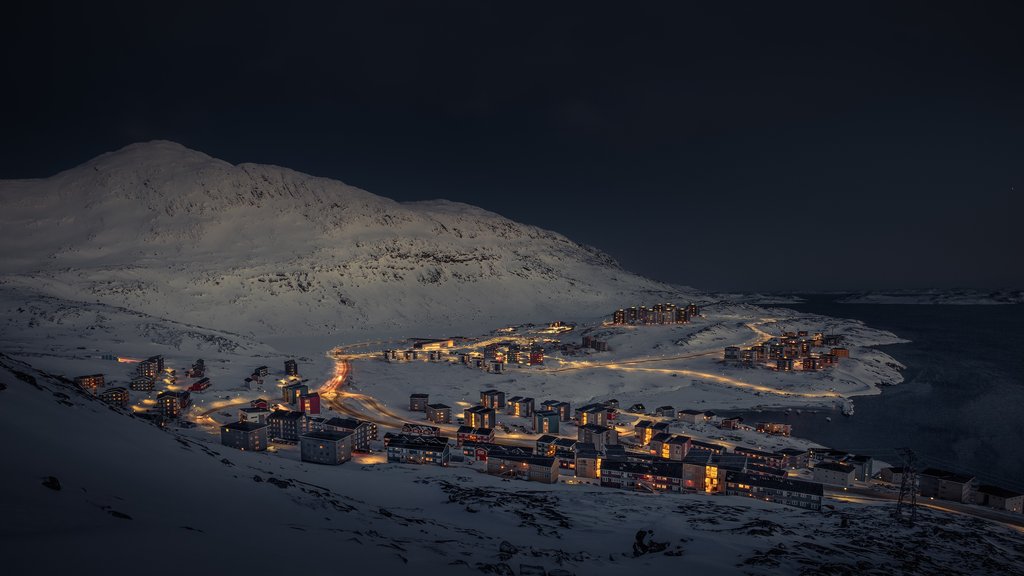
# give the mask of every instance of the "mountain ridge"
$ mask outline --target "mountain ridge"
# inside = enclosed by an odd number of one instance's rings
[[[45,179],[0,181],[0,199],[11,208],[0,219],[4,260],[0,273],[3,281],[52,295],[84,296],[165,317],[184,316],[184,321],[243,332],[267,329],[288,333],[358,330],[373,319],[385,326],[429,325],[431,321],[476,328],[498,321],[556,319],[565,314],[602,315],[614,307],[678,295],[680,289],[624,271],[609,255],[554,232],[523,224],[471,205],[443,200],[399,202],[330,179],[311,176],[287,168],[247,163],[233,165],[172,142],[156,141],[131,145]],[[312,317],[343,318],[323,322]]]

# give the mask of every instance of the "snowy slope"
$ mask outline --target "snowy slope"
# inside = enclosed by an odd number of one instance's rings
[[[338,467],[301,464],[292,454],[244,453],[217,445],[214,436],[205,440],[177,435],[110,408],[23,363],[0,354],[0,434],[18,441],[5,443],[5,470],[0,476],[0,552],[10,573],[162,574],[238,572],[324,574],[370,570],[375,574],[514,574],[531,565],[555,574],[691,573],[740,574],[892,574],[1024,574],[1024,539],[1018,531],[979,520],[922,509],[916,529],[895,525],[889,517],[890,505],[864,505],[833,501],[836,511],[820,514],[734,497],[646,495],[592,487],[502,481],[457,465],[445,468],[350,462]],[[631,547],[636,530],[654,530],[652,539],[669,544],[666,552],[633,557]],[[60,491],[42,485],[48,475],[59,479]],[[850,528],[840,527],[839,514],[849,516]]]
[[[286,334],[324,334],[415,327],[451,330],[488,327],[508,321],[543,321],[598,310],[602,315],[626,302],[658,300],[679,295],[676,289],[623,271],[609,256],[552,232],[521,224],[472,206],[444,201],[400,203],[327,179],[313,177],[280,167],[249,164],[235,166],[170,142],[161,141],[132,145],[46,179],[0,182],[0,282],[54,296],[112,304],[183,322],[239,332]]]

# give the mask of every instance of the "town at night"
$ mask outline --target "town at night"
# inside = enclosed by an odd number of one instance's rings
[[[481,3],[136,5],[15,2],[4,21],[5,123],[0,162],[0,426],[4,431],[0,547],[11,574],[346,573],[556,576],[703,572],[727,575],[1024,575],[1024,355],[1024,275],[1012,256],[1019,252],[1024,116],[1024,12],[1012,2],[827,5],[808,3],[501,5]]]

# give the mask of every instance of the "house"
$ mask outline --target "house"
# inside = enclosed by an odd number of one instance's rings
[[[533,430],[535,433],[550,434],[558,434],[560,418],[558,412],[551,410],[542,410],[534,413],[533,418]]]
[[[263,451],[267,449],[268,435],[268,424],[256,422],[237,422],[226,424],[220,427],[222,445],[246,451]]]
[[[845,487],[852,485],[855,479],[855,470],[853,466],[836,462],[820,462],[813,467],[813,475],[814,481],[823,484]]]
[[[139,376],[131,379],[129,386],[130,390],[135,391],[152,391],[155,387],[155,383],[153,378],[143,376]]]
[[[352,458],[352,444],[353,432],[349,431],[341,432],[323,430],[311,432],[301,435],[299,440],[301,461],[321,464],[336,465],[344,463]]]
[[[773,452],[767,452],[759,450],[738,446],[733,449],[734,453],[743,455],[752,461],[758,462],[776,468],[783,468],[784,455]]]
[[[935,468],[927,468],[918,474],[919,492],[920,496],[967,503],[972,501],[974,489],[975,477],[961,474]]]
[[[300,383],[286,384],[282,389],[282,397],[283,401],[289,404],[296,404],[301,396],[308,394],[309,390],[307,385]]]
[[[660,433],[653,436],[650,443],[651,453],[661,458],[671,460],[682,461],[691,448],[691,439],[685,436],[675,435],[667,433]]]
[[[413,435],[436,436],[440,435],[440,429],[439,427],[423,424],[405,423],[402,428],[402,433],[408,435]]]
[[[513,454],[505,451],[492,449],[487,454],[487,473],[493,475],[504,477],[551,484],[556,483],[559,475],[559,469],[555,458],[543,456]]]
[[[644,414],[646,410],[644,404],[640,403],[636,403],[631,405],[628,412],[640,414]]]
[[[527,418],[531,418],[533,416],[534,408],[534,399],[530,397],[517,397],[510,399],[507,412],[510,415]]]
[[[254,370],[254,374],[259,376],[261,378],[268,376],[269,372],[269,368],[266,366],[259,366]]]
[[[447,424],[451,423],[452,415],[452,411],[451,407],[445,404],[438,403],[434,404],[428,404],[425,409],[426,420],[438,424]]]
[[[127,408],[129,401],[129,395],[128,390],[122,387],[113,387],[104,391],[99,394],[99,398],[108,404],[122,408]]]
[[[298,370],[297,363],[294,359],[290,359],[285,361],[284,365],[285,371],[286,376],[298,376]]]
[[[562,401],[552,400],[549,400],[542,402],[541,406],[546,410],[553,410],[558,412],[560,421],[567,422],[572,419],[572,414],[570,406],[570,403]]]
[[[717,426],[721,429],[733,430],[740,429],[743,422],[743,418],[738,416],[733,417],[722,418]]]
[[[792,448],[785,448],[778,451],[783,457],[780,467],[787,469],[801,469],[809,467],[808,450]]]
[[[299,410],[307,414],[316,415],[321,414],[321,400],[319,394],[315,392],[306,393],[299,396]]]
[[[586,424],[578,427],[577,430],[578,436],[577,441],[584,443],[592,443],[597,450],[601,450],[607,445],[618,444],[618,436],[617,431],[613,428],[596,424]]]
[[[606,427],[608,418],[608,411],[604,404],[596,403],[590,404],[577,408],[575,414],[577,423],[581,426],[586,425],[593,424]]]
[[[166,418],[170,418],[177,417],[191,406],[190,392],[186,391],[165,391],[158,392],[157,399],[157,403],[160,413]]]
[[[190,392],[194,392],[199,393],[203,392],[211,386],[210,378],[206,377],[203,377],[192,384],[186,389]]]
[[[279,410],[275,410],[267,417],[268,431],[268,437],[272,440],[279,440],[289,442],[298,442],[299,436],[307,431],[305,419],[305,414],[299,411]]]
[[[740,355],[741,349],[736,346],[729,346],[724,348],[724,362],[736,362],[740,360]]]
[[[988,485],[981,485],[978,489],[975,498],[975,502],[979,504],[997,509],[1020,513],[1024,504],[1024,494],[1004,489],[996,486]]]
[[[823,488],[820,483],[784,478],[774,478],[759,476],[728,470],[725,474],[725,494],[733,496],[744,496],[810,510],[821,511]]]
[[[618,400],[613,398],[605,401],[603,403],[607,410],[612,411],[616,411],[620,409],[620,404]]]
[[[74,384],[80,388],[90,393],[95,394],[98,388],[104,386],[105,382],[104,374],[94,374],[92,375],[79,376],[74,378]]]
[[[269,409],[269,401],[262,398],[257,399],[250,402],[250,406],[256,408]]]
[[[673,406],[669,405],[665,405],[659,407],[655,409],[655,415],[661,417],[665,417],[674,418],[676,414]]]
[[[682,463],[661,461],[651,463],[602,461],[600,471],[601,486],[630,490],[635,490],[653,492],[682,492]]]
[[[415,436],[401,434],[387,437],[387,462],[399,463],[430,464],[445,466],[449,464],[451,455],[448,438],[441,436]]]
[[[696,449],[708,451],[714,454],[723,454],[727,452],[727,447],[722,445],[695,440],[691,440],[691,450]]]
[[[492,408],[487,408],[483,406],[475,406],[464,409],[464,424],[471,427],[478,428],[494,428],[496,424],[496,411]]]
[[[477,428],[463,425],[457,429],[456,446],[461,446],[464,442],[483,443],[493,443],[495,435],[494,428]]]
[[[712,411],[705,411],[703,414],[705,422],[712,423],[720,423],[721,417]]]
[[[504,409],[506,404],[505,392],[494,389],[490,389],[480,392],[480,405],[489,408],[496,409],[494,410]]]
[[[690,409],[679,410],[677,414],[678,419],[683,422],[693,424],[700,424],[704,423],[704,417],[702,411]]]
[[[271,413],[269,409],[256,407],[244,407],[239,409],[238,420],[240,422],[253,422],[261,424],[267,424],[267,419]]]
[[[429,394],[415,393],[410,395],[410,405],[409,410],[415,412],[425,412],[426,407],[429,402]]]
[[[352,449],[356,451],[370,451],[370,442],[378,439],[378,432],[377,425],[373,422],[351,418],[332,417],[325,421],[322,428],[327,431],[344,432],[349,431],[353,432],[352,445]]]

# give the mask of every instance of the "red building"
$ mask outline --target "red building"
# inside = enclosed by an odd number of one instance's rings
[[[314,392],[308,394],[300,395],[299,402],[300,411],[306,414],[321,414],[320,399],[319,394]]]
[[[189,392],[202,392],[209,388],[211,385],[209,378],[204,377],[191,385],[188,389]]]
[[[543,349],[539,348],[535,348],[530,350],[529,357],[529,365],[542,365],[544,362],[544,353]]]
[[[250,406],[254,408],[269,409],[269,402],[265,399],[260,398],[250,402]]]

